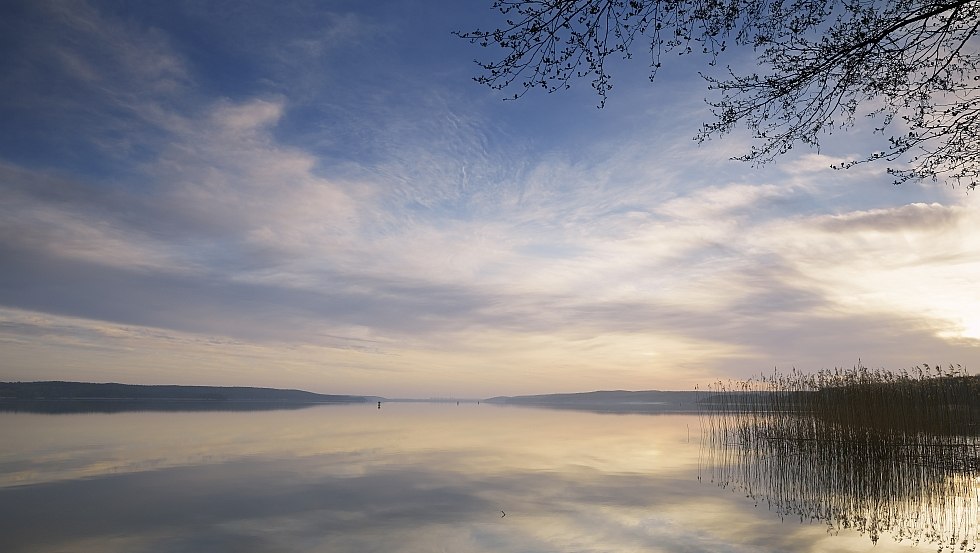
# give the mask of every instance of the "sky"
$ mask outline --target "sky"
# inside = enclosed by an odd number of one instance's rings
[[[814,371],[858,364],[897,370],[921,365],[958,364],[975,374],[980,363],[980,204],[975,193],[935,182],[894,185],[878,164],[835,172],[829,165],[856,157],[880,140],[861,119],[851,132],[828,137],[819,153],[802,147],[762,168],[729,159],[752,146],[743,131],[700,144],[691,139],[710,117],[699,57],[669,59],[651,85],[644,55],[614,64],[613,89],[603,110],[586,80],[558,94],[533,91],[516,102],[475,82],[476,60],[494,56],[450,33],[496,24],[489,0],[158,2],[13,0],[0,6],[0,353],[0,380],[69,380],[128,383],[263,386],[394,397],[472,397],[613,389],[683,389],[780,370]],[[731,63],[746,63],[748,53],[734,51]]]

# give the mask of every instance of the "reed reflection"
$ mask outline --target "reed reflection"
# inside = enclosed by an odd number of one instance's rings
[[[832,530],[852,528],[876,542],[886,532],[897,540],[933,543],[940,551],[975,550],[980,537],[980,487],[980,442],[978,428],[980,380],[959,370],[923,367],[912,372],[871,371],[860,366],[848,371],[827,371],[813,375],[775,375],[747,382],[714,384],[701,400],[705,435],[702,475],[722,487],[733,489],[784,517],[824,523]]]

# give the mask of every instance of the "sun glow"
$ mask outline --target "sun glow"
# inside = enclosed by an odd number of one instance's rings
[[[972,314],[970,315],[961,317],[956,329],[942,333],[939,336],[946,338],[962,338],[976,340],[980,340],[980,316]]]

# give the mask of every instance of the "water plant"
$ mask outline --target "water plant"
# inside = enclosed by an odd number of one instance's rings
[[[743,492],[749,500],[765,504],[782,517],[799,517],[801,521],[820,521],[833,530],[852,528],[876,541],[886,532],[898,540],[927,541],[944,550],[974,550],[980,538],[977,515],[980,511],[980,425],[980,379],[957,366],[941,367],[920,366],[910,371],[871,370],[859,364],[851,369],[837,369],[808,374],[793,370],[790,374],[775,373],[744,381],[717,382],[701,393],[700,401],[704,439],[703,469],[716,484]]]

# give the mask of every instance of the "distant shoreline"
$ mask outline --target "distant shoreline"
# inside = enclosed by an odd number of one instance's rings
[[[484,401],[490,404],[554,409],[587,411],[601,413],[640,414],[692,413],[698,411],[698,391],[663,391],[657,390],[635,391],[616,390],[614,391],[601,391],[520,396],[505,396],[490,398]]]
[[[605,413],[688,413],[698,411],[698,391],[626,391],[622,390],[516,396],[501,396],[483,399],[431,398],[427,399],[386,398],[378,396],[332,395],[292,389],[180,385],[158,385],[56,381],[0,382],[0,411],[14,412],[61,413],[144,411],[237,411],[298,409],[320,405],[364,404],[377,402],[392,403],[485,403],[493,405],[591,411]]]
[[[232,400],[224,401],[187,399],[183,400],[163,399],[98,399],[94,398],[76,399],[18,399],[0,398],[0,413],[22,413],[58,415],[63,414],[103,414],[135,412],[231,412],[274,411],[299,410],[322,406],[338,406],[367,405],[367,403],[339,402],[270,401],[262,400]]]
[[[319,394],[300,390],[251,387],[195,386],[183,385],[154,385],[57,381],[38,381],[34,382],[0,382],[0,401],[171,401],[220,402],[287,402],[310,403],[362,403],[372,400],[369,396]]]

